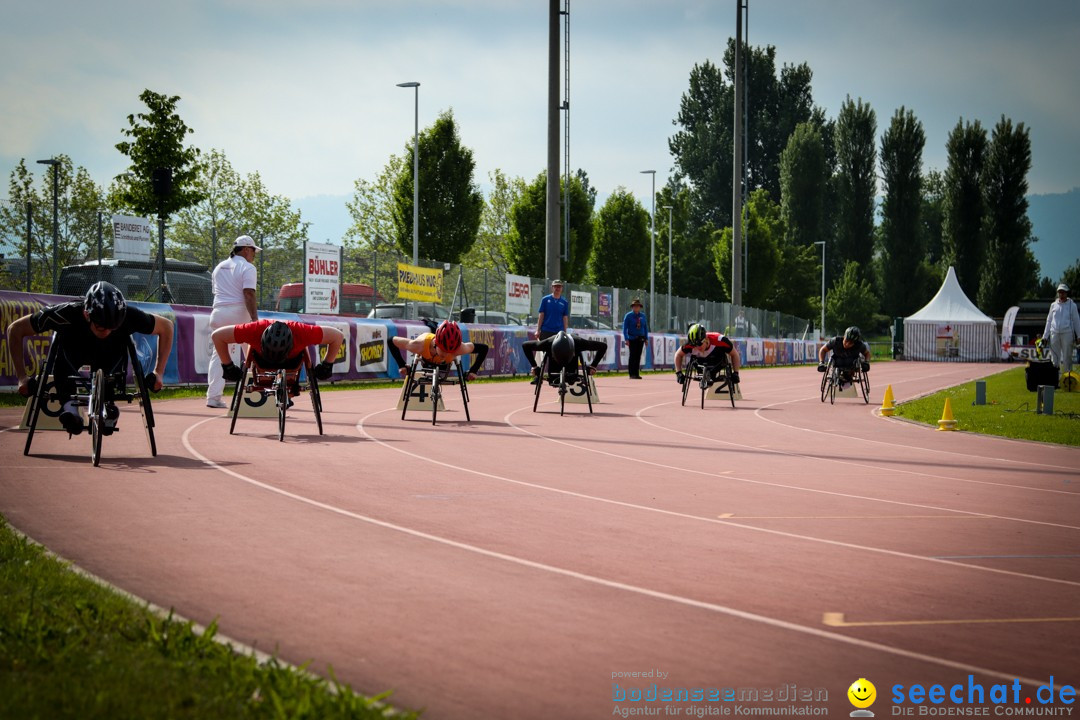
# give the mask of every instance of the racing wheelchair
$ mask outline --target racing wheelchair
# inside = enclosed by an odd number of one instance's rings
[[[230,408],[231,419],[229,433],[233,434],[242,403],[246,402],[258,407],[272,399],[277,409],[279,441],[283,442],[288,408],[293,404],[292,397],[297,397],[306,389],[309,393],[319,435],[323,435],[321,398],[317,379],[314,374],[308,350],[304,350],[295,360],[291,367],[267,368],[260,365],[255,352],[249,352],[243,365],[241,378],[235,385]],[[300,372],[304,371],[307,387],[301,385]],[[250,393],[256,394],[259,398],[252,402],[246,396]]]
[[[422,403],[426,396],[432,407],[432,425],[436,424],[439,406],[444,386],[457,384],[460,388],[467,422],[471,422],[467,384],[467,375],[463,369],[460,360],[456,358],[451,362],[437,364],[424,360],[420,355],[414,354],[406,378],[404,392],[404,400],[401,419],[405,419],[410,399],[416,394]]]
[[[821,379],[821,402],[825,402],[828,397],[830,404],[835,404],[835,399],[843,379],[843,373],[849,368],[840,368],[836,366],[834,360],[831,356]],[[851,368],[851,384],[859,389],[865,404],[869,403],[870,386],[868,373],[862,369],[862,360],[856,360]]]
[[[733,372],[730,359],[724,353],[722,364],[711,365],[704,363],[701,359],[692,356],[684,372],[682,392],[682,405],[685,406],[690,387],[695,384],[701,388],[701,408],[704,409],[707,395],[710,391],[719,394],[725,393],[729,396],[732,407],[735,407],[735,384],[733,380]]]
[[[130,403],[138,399],[144,426],[152,457],[157,455],[156,442],[154,434],[154,418],[147,384],[133,340],[129,337],[127,352],[109,373],[100,367],[85,375],[81,372],[70,377],[74,384],[74,391],[71,398],[75,406],[87,408],[87,427],[91,440],[91,459],[94,467],[100,465],[103,437],[119,431],[116,425],[119,413],[114,403],[121,400]],[[51,380],[61,343],[54,332],[45,363],[33,380],[28,420],[28,433],[23,454],[28,456],[41,412],[56,419],[63,412],[57,393],[55,380]],[[134,392],[127,392],[127,371],[130,364],[136,387]]]
[[[588,405],[589,413],[593,414],[592,396],[590,387],[588,369],[584,359],[580,354],[575,353],[573,364],[558,366],[547,352],[539,368],[539,376],[541,380],[536,383],[533,412],[537,411],[541,387],[546,383],[558,389],[560,409],[560,415],[564,415],[566,398],[568,394],[579,397],[584,394]]]

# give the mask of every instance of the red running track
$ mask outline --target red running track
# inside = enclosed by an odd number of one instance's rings
[[[36,436],[31,457],[22,456],[23,431],[0,432],[7,464],[0,479],[0,510],[14,526],[69,560],[126,590],[205,625],[217,617],[223,634],[322,672],[331,665],[338,678],[367,693],[393,689],[395,704],[426,709],[428,718],[604,718],[627,708],[685,717],[739,707],[777,709],[793,688],[829,699],[795,706],[847,714],[847,686],[860,677],[877,685],[876,715],[891,715],[893,685],[1006,684],[1019,680],[1020,704],[1043,684],[1080,686],[1080,449],[931,430],[877,414],[886,383],[900,400],[997,372],[1000,365],[881,363],[872,371],[872,403],[839,397],[834,407],[818,399],[819,374],[809,367],[743,371],[742,402],[682,407],[672,375],[600,378],[601,402],[592,416],[578,404],[559,417],[554,390],[544,387],[539,413],[532,413],[532,387],[522,383],[473,383],[470,424],[452,392],[435,428],[426,414],[401,421],[394,390],[324,392],[326,436],[317,435],[307,399],[301,398],[279,443],[274,420],[240,419],[233,437],[224,417],[195,400],[157,402],[159,456],[150,458],[136,410],[125,408],[119,434],[106,438],[102,468],[90,467],[88,440],[50,432]],[[617,702],[617,697],[658,688],[733,688],[743,702]],[[19,421],[11,409],[2,415],[6,427]]]

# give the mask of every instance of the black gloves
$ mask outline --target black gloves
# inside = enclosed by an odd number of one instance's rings
[[[684,383],[685,379],[684,373],[680,371],[676,371],[676,377],[677,381],[680,385]]]
[[[862,371],[865,373],[865,372],[869,372],[870,368],[870,363],[867,361],[862,361],[861,366]]]
[[[147,390],[153,392],[158,392],[155,388],[157,384],[158,380],[155,372],[151,372],[144,375],[144,380]]]
[[[821,373],[822,373],[826,372],[827,366],[827,365],[823,363],[819,363],[817,367],[817,371]]]
[[[243,370],[234,363],[230,362],[222,365],[222,375],[225,380],[231,382],[239,382],[243,377]]]
[[[325,360],[316,365],[313,371],[314,376],[319,380],[328,380],[331,376],[333,372],[333,364],[330,362]]]
[[[733,371],[731,377],[731,381],[736,384],[740,384],[740,377],[738,371]]]

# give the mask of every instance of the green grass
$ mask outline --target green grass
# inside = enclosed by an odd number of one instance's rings
[[[417,713],[397,711],[385,705],[386,695],[367,697],[354,693],[348,686],[319,678],[272,659],[264,664],[214,640],[215,624],[200,633],[191,623],[157,616],[147,608],[78,574],[12,529],[0,516],[0,681],[0,716],[15,718],[195,718],[303,718],[320,719],[418,717]]]
[[[987,405],[975,406],[975,383],[971,382],[942,391],[929,396],[898,405],[895,415],[936,426],[943,413],[945,399],[949,398],[954,418],[958,421],[958,429],[977,433],[1075,446],[1080,446],[1080,393],[1059,390],[1054,393],[1054,415],[1036,414],[1037,395],[1026,388],[1024,367],[1017,367],[985,378]]]

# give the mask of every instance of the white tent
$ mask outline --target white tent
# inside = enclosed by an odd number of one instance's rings
[[[981,312],[967,297],[960,286],[953,267],[949,267],[945,280],[937,293],[926,306],[904,320],[904,358],[912,360],[989,362],[999,360],[1000,352],[996,322]]]

